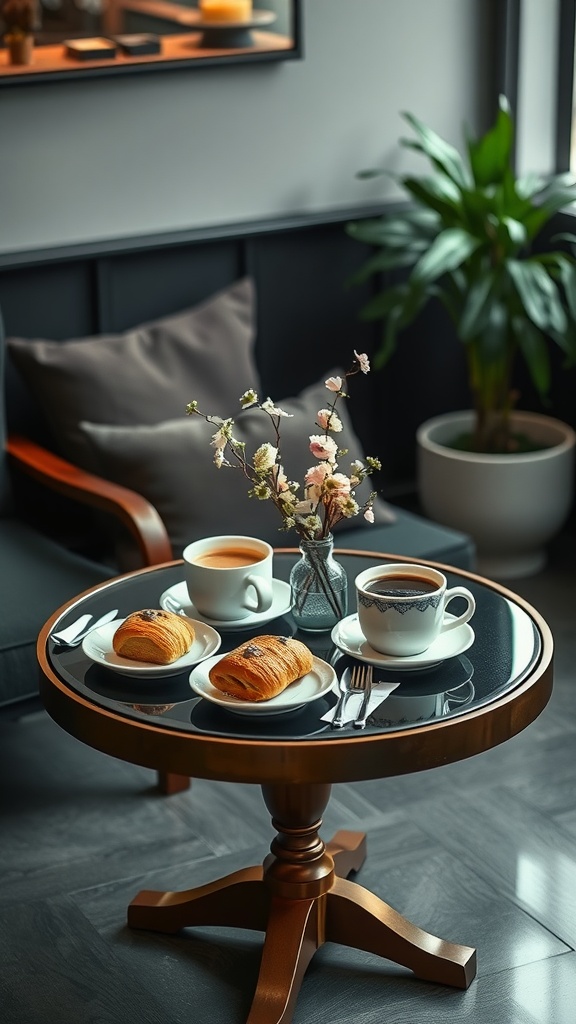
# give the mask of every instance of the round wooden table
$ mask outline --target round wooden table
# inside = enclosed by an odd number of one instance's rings
[[[530,724],[544,708],[551,694],[553,643],[550,628],[534,608],[507,589],[473,574],[432,563],[446,572],[450,586],[464,584],[475,594],[474,643],[463,654],[420,672],[392,672],[379,668],[375,674],[400,681],[397,690],[375,710],[365,730],[334,730],[321,718],[338,699],[332,692],[290,715],[254,719],[229,713],[193,694],[188,673],[142,684],[91,663],[80,650],[57,649],[48,637],[87,610],[96,616],[117,606],[120,618],[139,608],[158,607],[162,593],[183,583],[181,561],[121,576],[84,593],[57,611],[43,627],[38,642],[42,697],[49,715],[74,737],[110,755],[160,771],[211,779],[259,784],[277,834],[262,865],[248,867],[208,885],[182,892],[140,892],[128,907],[128,923],[132,927],[172,933],[188,926],[209,924],[262,930],[265,934],[260,974],[247,1024],[277,1024],[290,1021],[302,978],[315,951],[327,940],[375,953],[409,968],[420,978],[466,989],[477,971],[475,951],[425,932],[347,876],[359,869],[367,853],[364,833],[340,831],[326,844],[318,834],[333,783],[387,777],[428,769],[474,755],[509,739]],[[289,614],[251,632],[223,632],[222,651],[233,648],[253,634],[271,632],[298,636],[340,673],[351,658],[334,647],[328,634],[298,634]],[[355,611],[353,577],[367,565],[399,560],[398,556],[341,549],[336,553],[346,566],[351,582],[350,603]],[[276,549],[274,575],[286,581],[296,550]],[[422,694],[440,696],[423,716]],[[402,717],[393,714],[394,695],[403,694]],[[465,685],[469,688],[466,702],[450,699]],[[414,713],[405,712],[413,697]]]

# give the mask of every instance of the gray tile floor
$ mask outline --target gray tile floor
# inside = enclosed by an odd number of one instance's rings
[[[369,856],[357,879],[424,928],[478,949],[478,976],[466,993],[424,983],[394,964],[344,947],[327,945],[317,953],[306,975],[294,1016],[294,1024],[364,1024],[385,1021],[389,1024],[573,1024],[576,1019],[576,537],[567,534],[554,545],[546,571],[510,585],[541,611],[553,630],[556,644],[555,686],[551,702],[536,722],[508,743],[469,760],[415,776],[334,787],[323,830],[326,839],[338,828],[367,829]],[[204,928],[172,936],[130,931],[125,925],[126,905],[140,888],[185,889],[264,858],[272,833],[258,787],[195,781],[189,791],[166,799],[155,792],[153,773],[93,751],[66,735],[42,711],[15,724],[0,723],[0,874],[0,1019],[3,1024],[243,1024],[258,972],[261,939],[257,933]]]

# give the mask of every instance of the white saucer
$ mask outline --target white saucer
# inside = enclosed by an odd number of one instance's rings
[[[438,636],[426,651],[416,655],[400,657],[382,654],[376,651],[371,647],[361,631],[357,614],[351,614],[340,621],[332,630],[331,637],[337,647],[354,658],[374,665],[396,670],[412,670],[430,668],[462,653],[474,643],[475,635],[471,626],[466,623]]]
[[[209,671],[224,655],[222,654],[211,658],[196,667],[190,675],[190,685],[197,694],[228,711],[241,715],[255,716],[268,715],[276,715],[294,711],[319,698],[331,689],[336,680],[335,670],[326,662],[314,656],[313,669],[290,685],[277,696],[263,702],[253,702],[243,701],[223,693],[212,685],[209,679]]]
[[[235,630],[251,629],[256,626],[261,625],[289,612],[291,607],[291,589],[289,584],[279,579],[273,579],[273,599],[271,607],[267,610],[262,612],[251,612],[245,617],[225,621],[202,617],[203,621],[221,630]],[[168,598],[178,604],[187,616],[197,618],[200,614],[190,600],[185,581],[181,581],[163,592],[159,600],[160,606],[166,610],[173,610],[165,603]]]
[[[82,643],[82,651],[93,662],[123,675],[146,677],[164,677],[182,672],[214,654],[220,647],[222,641],[218,631],[203,622],[189,618],[195,630],[195,638],[189,651],[182,657],[167,665],[160,665],[124,658],[113,652],[112,639],[116,630],[124,620],[118,619],[91,632]]]

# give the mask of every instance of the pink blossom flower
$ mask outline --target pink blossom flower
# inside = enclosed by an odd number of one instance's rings
[[[323,460],[334,461],[338,450],[338,446],[334,440],[327,435],[310,435],[310,452],[317,458]]]
[[[342,378],[338,376],[339,377],[330,377],[325,381],[325,385],[327,389],[333,392],[337,392],[341,391],[342,387]]]
[[[331,472],[331,466],[324,462],[325,463],[319,463],[308,469],[305,475],[305,481],[306,485],[316,485],[321,486],[326,478]]]
[[[341,420],[335,412],[329,409],[320,409],[317,414],[317,422],[323,431],[330,430],[336,433],[342,431],[343,428]]]
[[[370,369],[370,363],[367,355],[363,353],[359,353],[354,349],[354,354],[359,364],[361,372],[365,374],[369,373]]]

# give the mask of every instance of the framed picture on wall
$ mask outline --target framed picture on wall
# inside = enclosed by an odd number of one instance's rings
[[[302,57],[302,23],[301,0],[0,0],[0,85],[29,84],[67,79],[205,67],[213,65],[281,61]]]

